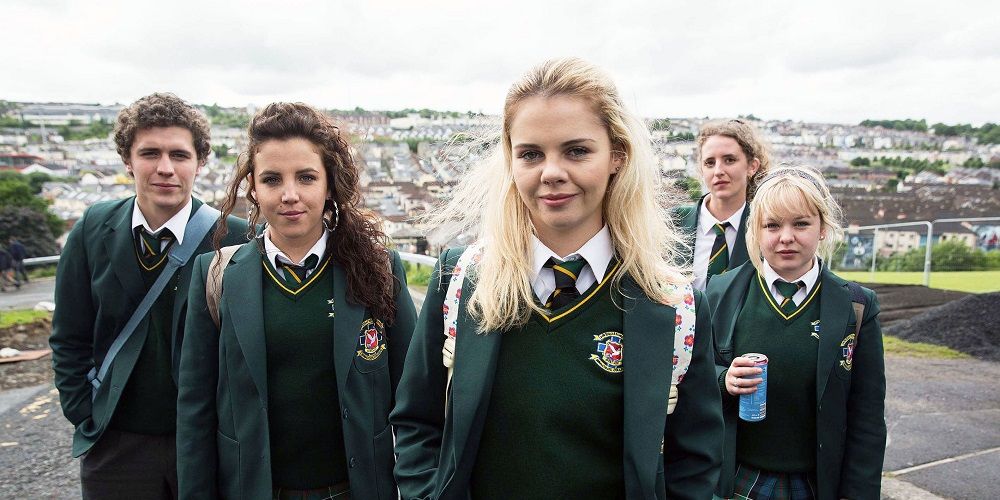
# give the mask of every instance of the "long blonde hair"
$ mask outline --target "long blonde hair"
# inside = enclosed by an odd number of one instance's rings
[[[613,246],[621,264],[611,284],[620,290],[620,279],[627,274],[632,277],[647,296],[657,302],[675,304],[680,297],[667,291],[667,286],[687,283],[691,278],[674,264],[685,242],[665,210],[679,199],[671,186],[663,182],[653,154],[649,132],[644,122],[626,110],[611,79],[600,69],[578,58],[566,58],[546,61],[532,69],[510,88],[505,101],[502,126],[473,143],[464,142],[465,151],[488,152],[464,174],[450,201],[425,219],[432,225],[442,227],[445,238],[465,232],[474,232],[485,250],[474,274],[478,284],[469,301],[469,310],[483,331],[500,331],[526,324],[532,310],[543,311],[534,301],[530,280],[532,272],[531,223],[528,211],[517,192],[511,167],[512,157],[510,126],[520,104],[529,97],[567,96],[583,99],[591,104],[608,131],[613,151],[623,157],[623,165],[610,181],[603,204],[603,217],[610,230]]]
[[[842,210],[831,194],[821,174],[811,167],[782,165],[769,173],[758,186],[757,195],[753,202],[746,229],[746,243],[749,260],[761,273],[760,234],[765,218],[780,215],[796,215],[800,214],[819,215],[822,226],[826,231],[826,235],[817,248],[817,254],[829,263],[837,246],[843,238]]]

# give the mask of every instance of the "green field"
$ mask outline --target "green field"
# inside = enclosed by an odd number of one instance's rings
[[[930,276],[930,288],[953,290],[976,293],[1000,291],[1000,271],[986,271],[932,272]],[[869,272],[846,272],[836,271],[837,275],[845,279],[865,283],[902,284],[908,284],[923,285],[923,272],[877,272],[873,274]]]

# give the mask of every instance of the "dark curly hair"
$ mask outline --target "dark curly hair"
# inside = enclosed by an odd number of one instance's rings
[[[365,306],[379,319],[391,325],[396,311],[394,298],[402,285],[396,279],[392,271],[387,247],[388,239],[382,230],[380,218],[363,208],[359,186],[359,172],[348,143],[329,117],[302,103],[273,103],[256,113],[248,127],[248,144],[245,151],[240,154],[235,174],[227,189],[227,197],[222,208],[224,218],[232,213],[242,187],[245,183],[245,197],[249,205],[248,219],[251,236],[260,221],[260,210],[254,191],[255,155],[266,141],[299,138],[308,140],[319,150],[328,181],[328,195],[339,206],[339,217],[334,231],[327,241],[326,252],[345,269],[347,277],[347,297],[351,302]],[[217,250],[228,231],[225,224],[220,224],[215,235],[215,245]],[[332,206],[328,206],[324,216],[329,227],[333,227]]]
[[[128,163],[136,133],[141,130],[153,127],[168,127],[175,126],[187,129],[191,132],[199,165],[204,165],[211,150],[210,139],[210,127],[207,117],[201,112],[171,93],[155,93],[139,99],[121,110],[117,117],[114,129],[114,138],[117,152],[124,162]]]

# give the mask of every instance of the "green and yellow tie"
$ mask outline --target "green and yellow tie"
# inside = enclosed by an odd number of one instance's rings
[[[726,229],[730,226],[730,222],[716,223],[713,227],[716,237],[711,251],[711,255],[707,270],[707,279],[715,275],[723,273],[728,269],[729,261],[729,251],[726,239]]]
[[[576,286],[576,282],[580,273],[586,264],[585,259],[581,258],[575,260],[561,261],[550,257],[543,267],[552,269],[555,279],[556,288],[549,297],[545,304],[545,307],[552,310],[560,309],[573,301],[581,295]]]
[[[779,304],[779,308],[786,314],[790,314],[796,310],[797,306],[792,299],[799,289],[804,287],[806,285],[801,281],[794,283],[789,283],[781,280],[777,280],[773,283],[783,298],[782,302]]]
[[[169,229],[163,229],[157,234],[150,233],[141,227],[137,227],[135,240],[136,242],[136,250],[142,267],[147,271],[152,271],[161,265],[166,259],[167,253],[174,240],[173,236]]]
[[[307,258],[303,265],[296,265],[280,260],[276,256],[275,261],[276,267],[283,270],[286,283],[293,289],[297,289],[305,282],[309,272],[315,268],[318,263],[318,256],[311,254]]]

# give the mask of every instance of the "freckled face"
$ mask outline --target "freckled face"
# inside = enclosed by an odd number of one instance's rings
[[[701,147],[701,170],[703,182],[708,188],[712,198],[726,202],[731,201],[741,203],[746,202],[746,191],[748,180],[759,169],[759,160],[754,159],[750,162],[736,140],[730,137],[719,135],[709,137]]]
[[[318,149],[309,141],[300,137],[284,140],[271,140],[263,143],[255,154],[255,168],[253,174],[254,193],[259,204],[261,213],[268,223],[270,239],[281,249],[309,246],[319,239],[323,230],[322,219],[325,201],[329,193],[327,176]]]
[[[567,238],[574,241],[585,235],[584,241],[603,227],[603,202],[611,177],[622,164],[621,156],[613,152],[608,131],[590,103],[583,99],[565,96],[540,97],[536,96],[521,101],[510,125],[510,137],[512,148],[512,170],[515,184],[521,199],[528,211],[539,238],[550,247],[549,241]]]
[[[760,244],[761,254],[775,272],[784,279],[790,281],[796,280],[811,269],[821,237],[825,237],[826,231],[818,214],[798,213],[800,214],[765,214],[760,232]]]

